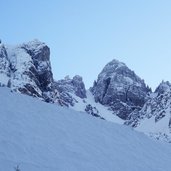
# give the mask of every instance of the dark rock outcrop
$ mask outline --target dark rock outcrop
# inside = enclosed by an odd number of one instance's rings
[[[69,76],[66,76],[65,79],[60,80],[56,81],[56,86],[57,86],[59,91],[62,92],[68,92],[72,93],[81,98],[86,98],[86,91],[84,83],[81,76],[76,75],[76,76],[73,77],[73,79],[70,79]]]
[[[91,89],[92,92],[94,96],[96,102],[99,102],[104,105],[108,106],[113,110],[116,115],[125,120],[129,115],[132,112],[136,109],[139,109],[144,105],[147,95],[150,91],[150,90],[145,84],[143,80],[141,79],[123,63],[120,62],[116,60],[113,60],[107,64],[99,75],[97,81],[94,82],[94,86]]]
[[[16,91],[33,96],[41,98],[43,98],[43,93],[47,91],[50,91],[52,82],[53,82],[53,76],[51,70],[50,60],[49,59],[50,55],[50,51],[47,45],[37,40],[36,40],[17,46],[5,46],[1,45],[0,50],[0,58],[1,62],[0,66],[1,78],[0,82],[9,87],[13,90]],[[3,76],[3,81],[2,79]]]
[[[140,111],[136,111],[129,116],[127,121],[124,123],[133,127],[138,127],[138,126],[141,122],[143,120],[146,118],[149,119],[153,117],[156,124],[158,122],[167,115],[170,115],[166,117],[168,117],[169,117],[171,121],[171,84],[168,82],[162,82],[156,89],[154,93],[151,94],[141,110]],[[168,119],[168,129],[170,124],[169,120]]]
[[[59,93],[59,95],[60,103],[66,106],[74,106],[75,103],[79,103],[78,102],[74,96],[76,96],[82,99],[86,98],[86,91],[84,83],[81,76],[76,75],[76,76],[73,77],[73,79],[70,79],[69,76],[66,76],[65,79],[59,80],[55,82],[54,83],[55,89],[57,89]]]
[[[97,108],[92,106],[93,105],[89,104],[87,106],[86,104],[85,112],[93,116],[98,117],[101,119],[105,119],[99,115],[99,112]]]
[[[48,86],[53,82],[53,77],[51,69],[50,58],[50,48],[46,45],[43,43],[36,40],[37,41],[30,42],[21,46],[21,48],[25,49],[26,52],[31,56],[33,64],[34,65],[36,70],[36,75],[35,73],[36,78],[39,82],[39,86],[41,89],[42,90],[48,90]]]
[[[125,123],[127,125],[129,125],[140,131],[144,132],[151,137],[155,138],[155,139],[164,141],[169,142],[171,143],[171,84],[168,82],[162,82],[157,88],[154,93],[151,94],[149,98],[140,111],[136,111],[130,114],[130,115]]]
[[[68,77],[58,81],[54,81],[50,61],[50,48],[45,43],[35,40],[18,46],[5,46],[0,41],[0,86],[5,86],[11,88],[12,91],[16,91],[36,97],[49,103],[55,103],[64,106],[70,107],[76,110],[86,112],[91,115],[103,119],[109,119],[106,115],[110,114],[112,117],[112,113],[125,120],[124,124],[129,125],[138,130],[158,139],[163,139],[168,142],[171,142],[171,84],[168,82],[162,82],[157,88],[153,94],[150,88],[145,84],[143,80],[139,77],[123,63],[116,60],[111,61],[107,64],[99,75],[92,88],[90,88],[91,93],[86,95],[86,89],[82,77],[76,75],[71,79]],[[96,102],[103,104],[99,106]]]
[[[4,45],[0,43],[0,76],[1,74],[0,79],[0,86],[4,86],[8,85],[9,78],[10,74],[10,64],[8,58],[7,52],[5,47]]]
[[[17,91],[28,95],[40,98],[47,102],[56,103],[62,105],[69,106],[73,106],[77,101],[75,96],[82,98],[86,98],[86,93],[85,86],[81,77],[77,75],[71,79],[68,78],[54,82],[50,60],[50,48],[44,43],[38,40],[34,40],[17,46],[5,46],[0,43],[0,86],[6,86],[10,87],[13,91]]]

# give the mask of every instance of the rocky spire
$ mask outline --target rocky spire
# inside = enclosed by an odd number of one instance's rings
[[[131,70],[123,63],[118,61],[119,60],[113,60],[107,64],[102,71],[98,76],[98,78],[91,90],[94,95],[95,101],[108,106],[113,110],[116,115],[123,119],[126,119],[131,112],[136,108],[140,108],[144,105],[147,94],[150,90],[147,87],[142,79],[141,79]]]

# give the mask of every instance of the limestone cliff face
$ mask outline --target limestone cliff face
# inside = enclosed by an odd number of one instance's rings
[[[128,118],[128,119],[125,123],[125,124],[130,125],[136,129],[146,133],[153,137],[167,141],[171,142],[171,84],[168,82],[162,82],[156,89],[154,93],[151,93],[151,94],[141,110],[137,112],[138,111],[133,112]]]
[[[95,81],[93,86],[91,90],[94,96],[96,102],[100,102],[101,104],[109,106],[111,110],[113,110],[116,115],[123,119],[127,119],[130,113],[136,109],[140,109],[144,104],[146,99],[147,94],[151,91],[150,90],[145,84],[143,80],[141,79],[131,70],[123,63],[116,60],[113,60],[107,64],[99,75],[97,81]]]
[[[151,92],[150,88],[145,84],[143,80],[139,77],[123,63],[116,60],[113,60],[107,64],[99,75],[97,81],[95,81],[93,87],[89,89],[91,90],[86,92],[85,86],[82,77],[77,75],[72,78],[67,77],[61,80],[55,81],[53,77],[50,60],[50,48],[45,43],[35,40],[20,45],[10,46],[5,45],[0,42],[0,86],[4,86],[8,87],[13,91],[15,91],[35,97],[47,102],[54,103],[62,106],[66,106],[78,111],[86,112],[91,115],[103,119],[110,120],[114,117],[120,123],[132,126],[134,128],[156,138],[171,142],[171,84],[168,82],[163,82],[156,88],[155,92]],[[106,116],[110,114],[110,117]]]
[[[75,103],[78,103],[74,96],[76,96],[82,99],[86,98],[86,91],[84,83],[82,77],[78,75],[77,75],[72,78],[72,79],[67,76],[66,75],[65,79],[59,80],[54,82],[55,89],[57,89],[59,93],[60,101],[63,105],[68,106],[74,106]]]
[[[67,106],[74,105],[74,101],[76,101],[72,96],[74,95],[81,98],[86,98],[86,93],[85,86],[83,82],[82,77],[78,76],[73,77],[73,79],[65,79],[57,81],[54,81],[51,67],[50,58],[50,48],[44,43],[38,40],[34,40],[29,42],[14,46],[6,46],[0,43],[0,85],[10,87],[14,91],[16,91],[36,97],[40,98],[45,101]]]
[[[53,76],[51,70],[51,66],[49,58],[50,56],[50,50],[48,46],[44,43],[37,40],[35,40],[30,42],[15,46],[7,46],[1,45],[0,49],[0,56],[1,64],[0,68],[1,72],[1,78],[0,82],[6,86],[10,87],[12,90],[19,91],[26,94],[38,97],[42,97],[44,91],[48,91],[51,84],[53,80]]]

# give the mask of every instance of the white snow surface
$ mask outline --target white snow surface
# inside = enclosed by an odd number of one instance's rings
[[[127,127],[102,120],[91,116],[85,113],[63,108],[53,104],[49,104],[27,96],[10,92],[7,88],[0,88],[0,141],[0,170],[5,171],[12,171],[16,165],[19,165],[21,171],[170,171],[171,167],[171,148],[170,144],[153,141],[143,134],[132,130]]]
[[[124,120],[123,120],[114,114],[112,113],[114,112],[108,109],[110,108],[99,103],[96,103],[94,99],[94,97],[90,91],[91,90],[87,90],[86,94],[88,98],[82,99],[79,97],[73,94],[72,93],[72,97],[74,97],[78,103],[75,103],[74,106],[70,106],[70,108],[76,110],[76,111],[85,112],[86,105],[90,104],[93,107],[97,107],[95,108],[99,111],[99,115],[105,119],[105,120],[120,124],[123,124],[124,122]]]
[[[26,72],[30,72],[29,68],[32,67],[34,67],[32,62],[32,58],[24,49],[19,46],[6,45],[7,55],[8,53],[8,59],[12,65],[12,67],[16,69],[17,70],[13,73],[11,73],[11,77],[7,79],[9,80],[10,79],[11,83],[11,89],[15,89],[19,87],[24,87],[24,85],[29,84],[31,84],[37,92],[41,95],[41,91],[37,86],[35,82],[26,74],[24,73]]]
[[[170,115],[170,109],[169,107],[166,111],[166,113],[165,117],[164,117],[157,122],[155,122],[155,116],[153,116],[150,118],[146,118],[142,119],[138,126],[138,127],[135,128],[135,130],[142,132],[148,135],[153,138],[160,139],[158,140],[169,142],[171,143],[171,131],[168,125],[169,125],[169,121],[171,116]]]
[[[4,72],[0,73],[1,77],[0,75],[0,84],[1,84],[4,85],[2,84],[7,85],[8,84],[9,78],[6,73],[2,73]]]
[[[171,125],[170,127],[171,119],[171,84],[168,82],[162,82],[156,90],[158,90],[154,93],[151,93],[149,101],[146,102],[144,106],[141,110],[144,115],[141,116],[141,119],[135,129],[138,131],[139,131],[143,132],[151,137],[164,141],[169,142],[171,143]]]

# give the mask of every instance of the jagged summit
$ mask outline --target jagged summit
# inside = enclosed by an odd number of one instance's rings
[[[20,45],[18,46],[26,46],[32,48],[34,51],[35,47],[36,49],[40,49],[41,47],[46,46],[45,42],[43,42],[37,39],[33,39],[33,40],[23,43]]]
[[[109,70],[114,72],[115,71],[119,68],[122,67],[127,67],[125,63],[118,61],[120,60],[113,59],[112,61],[105,65],[104,70],[103,68],[102,72],[109,71]]]
[[[72,78],[72,79],[68,76],[65,77],[65,78],[54,82],[54,88],[58,90],[60,98],[60,102],[62,105],[69,106],[74,106],[75,103],[78,103],[74,96],[76,96],[82,99],[86,98],[86,91],[84,83],[82,77],[78,75],[77,75]]]
[[[152,92],[149,98],[144,105],[142,109],[138,112],[132,113],[130,117],[126,123],[127,124],[132,126],[136,129],[140,131],[144,132],[152,137],[159,139],[161,139],[168,142],[171,142],[171,85],[168,81],[166,82],[162,82],[157,88],[153,94]]]
[[[30,55],[34,54],[33,58],[38,58],[38,59],[40,58],[42,60],[49,60],[50,58],[50,49],[45,43],[38,40],[39,39],[35,39],[32,41],[30,41],[26,43],[21,44],[20,47],[25,49],[28,53],[32,53]],[[43,49],[44,51],[44,55],[41,55],[43,56],[38,55]]]
[[[155,93],[157,93],[161,94],[165,92],[166,93],[170,91],[171,91],[171,83],[168,81],[162,81],[157,88],[156,87]]]
[[[39,97],[43,97],[43,92],[48,90],[53,79],[53,76],[51,70],[51,65],[49,60],[50,54],[50,50],[48,46],[44,43],[37,40],[35,42],[35,40],[30,42],[22,44],[23,45],[9,46],[5,46],[6,55],[5,58],[7,66],[4,65],[4,69],[5,68],[9,70],[8,77],[8,86],[12,89],[27,94]]]
[[[150,90],[146,85],[142,79],[141,79],[131,70],[123,63],[118,61],[119,60],[113,60],[107,64],[99,75],[97,81],[96,80],[93,87],[91,90],[95,98],[95,102],[100,102],[101,104],[109,106],[114,112],[116,114],[123,119],[126,119],[129,114],[134,110],[137,108],[142,107],[145,102],[145,99],[147,95]]]
[[[73,79],[68,79],[60,80],[55,82],[53,78],[52,70],[50,60],[50,49],[45,43],[36,39],[29,42],[14,46],[4,45],[0,44],[0,76],[1,74],[0,81],[1,85],[9,87],[14,91],[18,91],[22,93],[37,97],[48,102],[56,103],[60,104],[71,105],[71,98],[73,102],[73,99],[70,94],[72,93],[77,96],[81,98],[86,98],[86,92],[82,77],[78,76],[73,77]]]
[[[0,86],[4,86],[8,87],[13,91],[21,92],[21,93],[36,97],[47,102],[54,103],[62,106],[66,106],[75,110],[87,113],[97,117],[121,124],[131,125],[133,127],[138,130],[146,133],[151,136],[171,142],[171,83],[162,81],[162,82],[156,89],[154,93],[152,93],[150,88],[146,86],[145,82],[123,63],[115,59],[108,63],[103,69],[94,83],[93,87],[86,91],[82,76],[77,75],[72,78],[66,77],[63,79],[56,81],[54,80],[50,61],[50,48],[45,43],[35,39],[35,40],[15,46],[11,46],[0,43]]]

